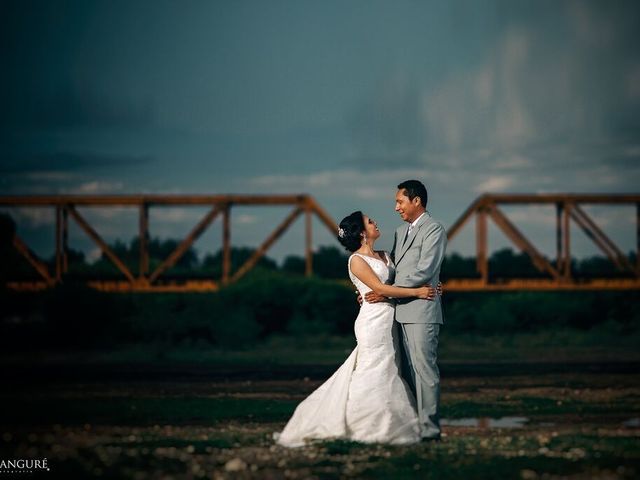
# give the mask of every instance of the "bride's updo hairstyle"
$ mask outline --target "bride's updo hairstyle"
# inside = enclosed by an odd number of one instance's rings
[[[343,219],[340,223],[338,231],[338,238],[340,242],[348,251],[353,252],[360,248],[362,239],[361,235],[365,228],[362,211],[355,211]]]

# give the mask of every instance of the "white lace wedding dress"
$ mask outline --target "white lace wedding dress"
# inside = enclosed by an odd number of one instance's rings
[[[399,372],[398,336],[394,319],[394,306],[384,302],[372,304],[363,302],[355,323],[356,347],[347,359],[330,378],[299,404],[283,431],[274,435],[278,444],[289,447],[303,446],[311,441],[341,439],[369,443],[408,444],[420,442],[420,429],[414,398]],[[351,272],[351,260],[355,254],[364,259],[383,282],[391,282],[396,270],[385,251],[386,262],[354,253],[349,259],[349,275],[362,297],[371,290]]]

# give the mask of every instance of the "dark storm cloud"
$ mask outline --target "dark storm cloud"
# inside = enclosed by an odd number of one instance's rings
[[[420,101],[420,89],[401,78],[395,78],[379,87],[379,91],[375,93],[373,101],[364,102],[356,107],[348,119],[348,123],[352,136],[355,152],[353,160],[379,166],[398,164],[413,166],[422,164],[422,153],[425,146],[424,132]]]
[[[485,46],[465,62],[459,61],[438,78],[404,69],[363,98],[361,104],[348,119],[352,133],[354,165],[373,164],[393,168],[403,164],[430,166],[447,161],[454,168],[464,167],[469,174],[497,166],[531,167],[538,171],[558,172],[563,169],[597,167],[609,164],[638,177],[637,148],[640,143],[640,51],[633,46],[640,44],[640,8],[638,3],[566,2],[550,4],[547,9],[520,2],[496,2],[493,34],[475,43],[473,33],[463,34],[447,49],[452,57],[460,56],[456,42]],[[558,183],[558,188],[569,188]]]
[[[2,109],[0,113],[0,126],[17,130],[32,129],[53,129],[83,127],[142,127],[152,125],[154,117],[151,104],[138,105],[133,102],[128,104],[119,99],[115,99],[106,94],[102,95],[87,91],[81,86],[76,88],[68,85],[62,85],[54,91],[28,90],[23,89],[15,90],[6,89],[2,95]]]
[[[96,81],[101,76],[100,65],[106,55],[104,51],[87,47],[93,36],[90,26],[98,13],[91,2],[56,1],[42,2],[22,1],[14,2],[8,1],[0,5],[0,64],[2,71],[0,78],[0,126],[4,129],[13,129],[22,131],[82,127],[133,127],[149,125],[155,120],[152,101],[144,98],[128,98],[116,89],[98,85]],[[114,1],[113,8],[118,6]]]
[[[84,153],[58,152],[59,153],[28,154],[0,154],[0,174],[18,174],[34,172],[63,172],[86,171],[98,168],[111,168],[115,169],[149,163],[153,158],[146,156],[132,156],[97,154],[88,152]]]

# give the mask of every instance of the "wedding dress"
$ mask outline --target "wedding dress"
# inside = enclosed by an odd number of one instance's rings
[[[383,283],[391,282],[396,271],[388,254],[385,252],[386,263],[378,259],[354,253],[349,259],[349,276],[363,298],[363,302],[354,326],[357,345],[346,360],[331,377],[300,403],[282,432],[274,435],[278,444],[289,447],[299,447],[315,440],[348,440],[366,443],[409,444],[420,442],[420,427],[414,399],[408,387],[400,375],[397,330],[394,318],[394,306],[385,302],[370,304],[364,301],[365,294],[371,290],[351,272],[351,260],[356,254],[366,261]]]

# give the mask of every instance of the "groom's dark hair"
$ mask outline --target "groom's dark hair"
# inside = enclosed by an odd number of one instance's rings
[[[407,197],[412,201],[415,197],[419,197],[421,202],[422,206],[426,208],[428,199],[428,193],[426,188],[420,181],[416,180],[408,180],[399,184],[397,187],[400,190],[404,189]]]

